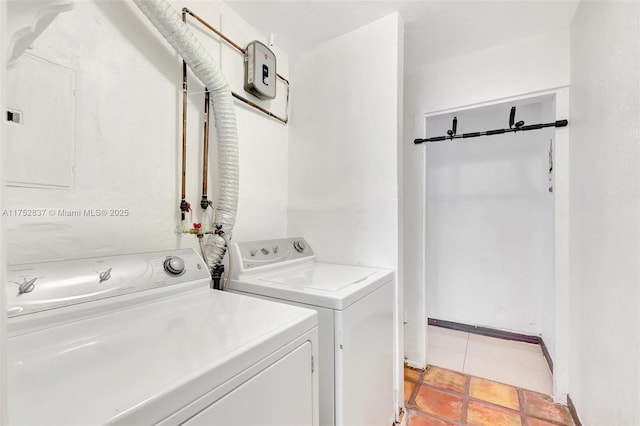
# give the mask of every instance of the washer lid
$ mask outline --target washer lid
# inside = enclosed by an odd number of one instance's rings
[[[107,424],[156,424],[219,385],[229,380],[317,325],[317,315],[315,311],[207,289],[177,297],[9,338],[8,343],[8,408],[10,424],[39,425]]]
[[[331,292],[335,292],[352,285],[360,283],[371,277],[376,275],[378,271],[367,268],[340,265],[324,264],[319,263],[314,265],[309,265],[301,268],[289,270],[285,272],[268,277],[261,278],[262,281],[293,286],[295,287],[313,289],[320,291]]]
[[[231,290],[254,294],[318,306],[341,310],[388,282],[392,280],[392,271],[382,269],[333,264],[311,263],[281,269],[242,280],[232,280],[230,286]]]

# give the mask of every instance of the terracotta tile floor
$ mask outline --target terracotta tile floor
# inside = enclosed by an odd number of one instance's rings
[[[459,426],[463,425],[486,426],[574,426],[567,407],[554,403],[551,397],[543,394],[433,366],[428,366],[425,372],[405,367],[404,389],[407,426]]]

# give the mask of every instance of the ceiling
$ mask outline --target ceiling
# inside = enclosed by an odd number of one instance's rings
[[[227,4],[262,34],[274,34],[276,43],[294,58],[311,47],[399,10],[405,23],[405,69],[409,70],[475,51],[538,35],[570,26],[579,0],[513,0],[503,1],[481,0],[462,1],[454,0],[383,0],[371,1],[349,0],[226,0]]]

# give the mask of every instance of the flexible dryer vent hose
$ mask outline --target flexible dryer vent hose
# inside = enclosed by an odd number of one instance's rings
[[[217,204],[214,221],[226,235],[230,240],[236,216],[238,197],[239,165],[237,127],[233,100],[230,87],[217,64],[198,40],[182,21],[181,16],[166,0],[133,0],[137,6],[191,68],[193,72],[209,90],[218,140],[218,172],[219,180]],[[205,253],[210,269],[222,262],[226,249],[225,240],[216,234],[211,234],[205,243]]]

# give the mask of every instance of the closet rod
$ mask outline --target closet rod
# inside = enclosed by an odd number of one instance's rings
[[[480,132],[476,132],[466,133],[459,135],[440,136],[414,140],[414,144],[420,144],[426,142],[438,142],[447,140],[485,136],[501,134],[512,132],[536,130],[548,127],[566,127],[568,124],[568,120],[556,120],[558,121],[543,124],[525,125],[517,128],[499,129]]]

